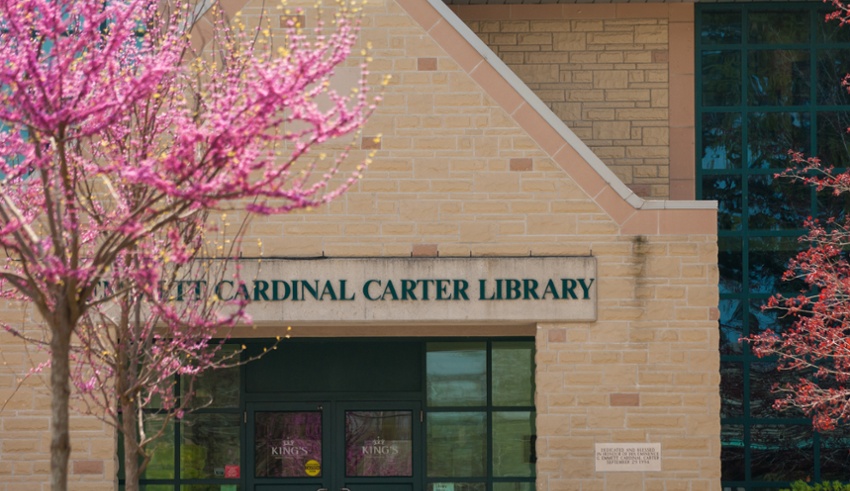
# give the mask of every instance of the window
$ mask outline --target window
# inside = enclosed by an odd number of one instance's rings
[[[769,4],[698,4],[696,21],[697,197],[718,201],[721,383],[722,407],[722,479],[725,490],[781,489],[794,480],[850,479],[850,439],[838,434],[814,435],[808,420],[801,414],[773,411],[771,386],[786,376],[778,373],[772,360],[756,358],[738,339],[769,328],[781,331],[784,320],[760,308],[772,292],[794,291],[795,285],[779,281],[788,260],[798,249],[797,237],[803,232],[801,225],[805,216],[838,216],[846,211],[845,205],[805,187],[772,176],[789,165],[787,151],[791,149],[818,156],[840,168],[850,164],[844,129],[850,126],[850,99],[839,83],[850,67],[850,29],[824,22],[824,6],[818,2]]]
[[[426,477],[428,491],[451,489],[458,491],[532,491],[535,486],[535,434],[533,341],[476,341],[467,343],[449,342],[427,343],[426,366]]]

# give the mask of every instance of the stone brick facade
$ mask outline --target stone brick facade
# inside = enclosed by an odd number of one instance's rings
[[[686,4],[647,8],[651,15],[613,5],[583,6],[588,16],[571,19],[564,10],[549,20],[517,18],[517,5],[507,11],[460,10],[461,16],[533,90],[518,81],[445,5],[424,0],[382,0],[365,7],[363,42],[371,42],[375,80],[385,73],[393,75],[382,104],[358,140],[354,160],[377,148],[378,153],[365,178],[327,208],[252,221],[246,237],[245,254],[290,257],[477,256],[596,256],[598,263],[598,320],[591,323],[561,323],[470,326],[460,321],[437,326],[345,324],[315,327],[295,326],[295,336],[482,336],[527,335],[536,338],[537,490],[713,490],[719,488],[720,454],[716,215],[713,207],[692,202],[646,201],[640,196],[676,197],[674,181],[687,182],[687,173],[672,170],[674,128],[687,128],[688,114],[673,116],[669,84],[675,70],[669,47],[673,23],[688,25]],[[0,344],[7,365],[0,373],[0,401],[8,401],[0,415],[0,491],[47,489],[47,393],[35,378],[18,387],[16,376],[31,360],[21,345],[3,334]],[[73,420],[72,490],[115,490],[115,437],[110,429],[90,417]],[[595,472],[594,443],[657,442],[663,447],[661,472]],[[235,336],[279,335],[282,324],[239,329]],[[253,1],[242,11],[246,20],[261,14],[261,2]],[[687,82],[687,66],[674,75]],[[20,310],[11,305],[6,314],[20,317]]]
[[[671,182],[671,160],[683,156],[671,149],[672,102],[681,103],[679,91],[693,93],[687,87],[673,84],[693,83],[693,79],[681,80],[682,64],[692,63],[692,32],[680,32],[684,23],[692,24],[692,5],[655,3],[636,7],[632,5],[460,6],[452,8],[484,42],[599,156],[618,177],[640,196],[650,198],[689,197],[683,186]],[[692,67],[684,73],[692,74]]]

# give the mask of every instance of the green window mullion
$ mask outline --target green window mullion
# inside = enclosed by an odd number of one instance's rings
[[[743,426],[744,454],[745,469],[744,476],[746,482],[752,482],[752,452],[751,439],[752,421],[745,417],[746,421]],[[745,386],[745,393],[746,395],[749,385],[749,368],[745,362],[744,374]],[[748,400],[747,402],[744,404],[748,404]]]
[[[486,487],[487,491],[493,491],[493,484],[494,468],[493,457],[494,453],[493,422],[493,359],[492,355],[493,347],[493,340],[488,340],[486,346],[487,387],[486,396],[486,450],[487,454],[486,461]]]

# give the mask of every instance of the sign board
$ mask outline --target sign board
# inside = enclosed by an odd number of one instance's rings
[[[271,322],[277,323],[392,322],[418,323],[451,322],[456,323],[495,322],[595,321],[597,297],[596,259],[592,257],[521,257],[515,258],[338,258],[304,260],[290,259],[265,259],[261,262],[242,260],[240,281],[225,280],[206,287],[225,300],[237,297],[251,301],[248,311],[256,323]],[[192,285],[186,285],[187,292],[192,290]]]
[[[500,257],[496,258],[328,258],[306,259],[242,259],[228,264],[213,260],[197,263],[186,278],[160,287],[159,293],[177,302],[207,301],[213,299],[244,301],[255,324],[400,323],[482,323],[593,322],[597,315],[597,267],[595,257]],[[113,291],[115,286],[103,281],[97,288],[104,292]],[[213,276],[203,277],[204,271],[217,270]]]
[[[596,472],[661,471],[661,443],[596,443],[595,449]]]

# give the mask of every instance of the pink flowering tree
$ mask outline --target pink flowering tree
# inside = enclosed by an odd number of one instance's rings
[[[368,95],[365,66],[357,90],[340,94],[330,89],[333,73],[349,56],[358,36],[357,14],[351,9],[337,8],[330,22],[306,33],[292,22],[285,37],[271,42],[265,29],[245,30],[214,16],[215,34],[202,54],[193,51],[189,34],[195,19],[194,5],[179,2],[164,10],[164,3],[145,0],[0,0],[0,239],[6,256],[0,274],[0,296],[32,305],[37,319],[37,329],[6,325],[7,331],[47,349],[51,395],[51,489],[66,490],[70,449],[68,408],[73,384],[90,403],[132,416],[148,398],[167,393],[162,383],[178,375],[192,375],[219,362],[207,345],[221,330],[246,319],[243,303],[226,303],[202,291],[193,302],[177,301],[173,288],[184,278],[198,279],[199,256],[225,260],[239,252],[211,240],[218,232],[209,214],[238,207],[248,215],[281,213],[328,203],[358,179],[368,159],[341,173],[348,151],[338,150],[329,158],[315,149],[332,140],[355,135],[375,106],[376,98]],[[120,428],[134,438],[139,421]],[[238,231],[229,244],[238,244]]]
[[[802,291],[795,295],[776,295],[769,300],[766,309],[777,311],[791,322],[781,333],[770,330],[750,337],[754,352],[759,357],[776,356],[779,370],[794,373],[792,381],[774,387],[780,397],[773,403],[776,409],[796,408],[811,417],[815,430],[828,431],[850,421],[850,257],[847,252],[850,241],[850,214],[846,209],[844,214],[821,220],[810,218],[803,224],[808,232],[800,239],[807,247],[790,261],[782,279],[802,284]],[[850,191],[850,171],[840,172],[816,158],[792,152],[791,159],[794,165],[781,175],[813,187],[831,199],[846,200]],[[836,9],[825,17],[827,21],[837,21],[843,26],[850,21],[850,6],[843,0],[824,0]],[[850,91],[850,74],[841,82]]]
[[[791,320],[781,333],[769,330],[750,338],[755,354],[760,357],[778,356],[778,370],[795,373],[791,381],[773,388],[779,396],[774,405],[778,410],[796,408],[812,418],[815,429],[822,431],[832,430],[840,423],[850,420],[850,300],[850,258],[846,249],[850,241],[850,214],[820,220],[809,218],[805,224],[807,233],[800,239],[808,246],[791,260],[782,279],[804,285],[803,291],[795,295],[776,295],[769,299],[766,309],[777,311]],[[838,172],[823,164],[816,158],[807,158],[795,152],[791,157],[799,166],[784,174],[836,197],[850,193],[850,172]]]

